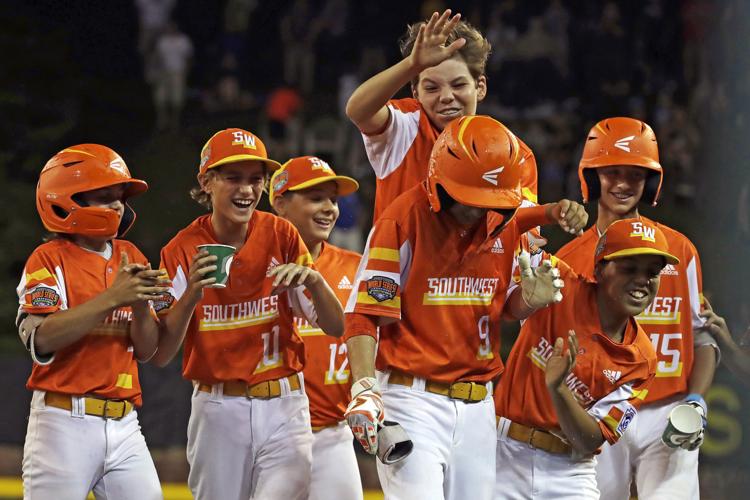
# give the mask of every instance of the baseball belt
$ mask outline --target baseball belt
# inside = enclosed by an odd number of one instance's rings
[[[466,402],[478,402],[485,399],[488,391],[484,384],[475,382],[463,382],[445,383],[427,380],[425,383],[425,391],[441,395]],[[415,377],[401,372],[394,371],[389,374],[388,384],[393,384],[411,387]]]
[[[567,443],[557,436],[545,430],[526,426],[515,422],[511,422],[508,428],[507,436],[517,441],[525,443],[534,448],[555,454],[564,454],[569,455],[572,451],[572,447]]]
[[[229,396],[233,396],[237,397],[242,396],[252,399],[269,399],[281,396],[282,392],[281,387],[281,380],[287,379],[291,391],[301,389],[301,385],[298,374],[295,374],[279,379],[266,381],[250,385],[243,381],[229,381],[223,382],[223,394]],[[202,392],[212,392],[212,385],[205,383],[198,383],[198,390]]]
[[[131,402],[124,400],[119,400],[103,399],[92,397],[83,397],[84,402],[85,414],[102,417],[106,419],[121,419],[130,413],[134,407]],[[53,392],[45,392],[45,405],[71,411],[73,407],[72,400],[72,395]]]

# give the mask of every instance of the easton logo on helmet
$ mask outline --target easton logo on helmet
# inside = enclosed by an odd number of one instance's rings
[[[506,167],[502,166],[495,169],[485,172],[482,176],[483,179],[492,184],[496,186],[498,185],[498,176]]]
[[[631,136],[624,137],[620,139],[615,142],[614,146],[626,152],[631,152],[630,146],[630,142],[635,139],[635,135],[629,135]]]

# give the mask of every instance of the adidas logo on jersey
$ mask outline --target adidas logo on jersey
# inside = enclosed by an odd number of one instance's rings
[[[266,276],[270,276],[270,274],[271,270],[279,265],[280,265],[279,261],[274,258],[276,257],[272,257],[266,271]]]
[[[614,384],[620,379],[622,375],[622,371],[608,370],[610,369],[605,369],[602,371],[606,378],[613,384]]]
[[[500,254],[504,254],[504,249],[501,241],[500,238],[496,238],[491,250],[492,253]]]
[[[348,278],[347,276],[343,276],[338,285],[338,289],[352,289],[352,284]]]
[[[662,270],[660,274],[663,275],[677,276],[679,274],[678,272],[672,264],[666,264],[666,265]]]

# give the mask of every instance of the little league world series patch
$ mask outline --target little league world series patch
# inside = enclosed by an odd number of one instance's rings
[[[51,288],[44,286],[38,286],[29,292],[29,303],[35,307],[53,307],[59,305],[60,297],[57,291]]]
[[[171,293],[167,292],[153,299],[152,298],[152,303],[154,311],[158,312],[162,310],[170,308],[173,303],[175,299]]]
[[[395,297],[398,290],[398,284],[391,278],[380,276],[374,276],[366,281],[367,294],[379,302],[393,299]]]

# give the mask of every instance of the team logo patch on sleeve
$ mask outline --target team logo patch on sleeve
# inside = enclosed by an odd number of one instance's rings
[[[58,292],[50,287],[42,286],[37,286],[28,293],[29,303],[34,307],[54,307],[60,304],[60,296]]]
[[[398,284],[391,278],[380,276],[373,276],[372,278],[366,281],[367,294],[379,302],[381,302],[395,298],[398,288]]]
[[[154,311],[158,312],[167,309],[171,307],[175,299],[171,293],[168,292],[164,294],[157,297],[152,300],[152,306]]]
[[[288,171],[284,170],[278,174],[275,178],[273,182],[273,188],[274,192],[277,192],[284,188],[288,183],[289,179]]]
[[[622,435],[635,417],[636,415],[636,411],[633,407],[629,407],[624,413],[620,421],[616,431],[618,435]]]

